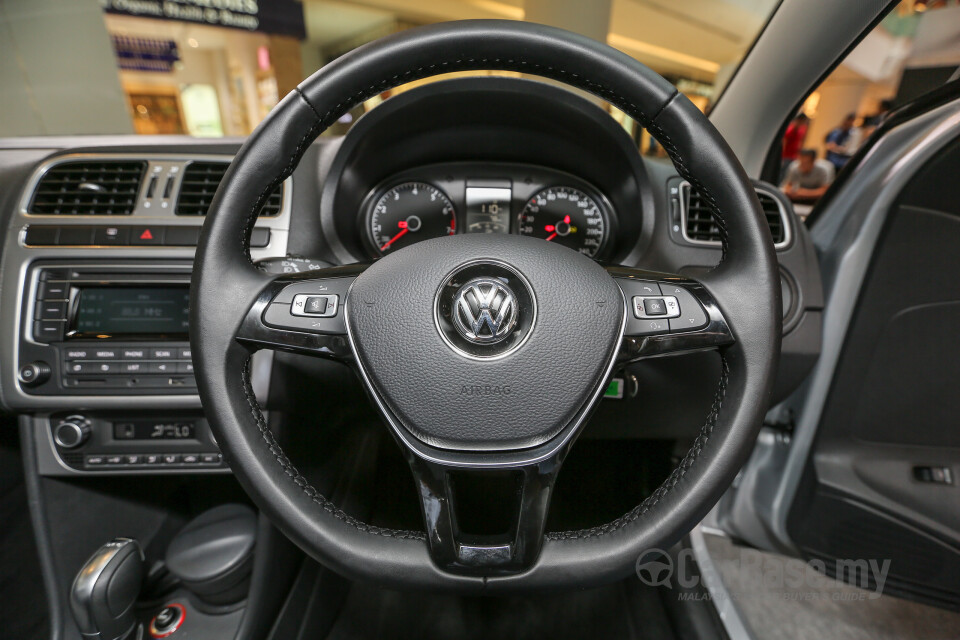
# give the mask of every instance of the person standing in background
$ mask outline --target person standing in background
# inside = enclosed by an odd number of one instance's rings
[[[834,167],[836,171],[842,169],[849,160],[852,155],[850,144],[853,134],[856,115],[850,112],[844,119],[840,125],[831,131],[826,137],[826,158]]]
[[[809,126],[809,119],[804,112],[799,112],[789,124],[785,132],[782,143],[782,152],[780,178],[783,180],[791,163],[798,159],[798,156],[803,145]]]

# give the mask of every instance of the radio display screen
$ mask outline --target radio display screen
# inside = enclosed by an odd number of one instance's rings
[[[184,286],[167,286],[163,287],[91,287],[79,289],[70,334],[78,337],[151,336],[186,336],[188,327],[189,288]]]

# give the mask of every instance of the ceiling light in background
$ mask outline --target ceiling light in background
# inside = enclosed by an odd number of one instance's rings
[[[711,73],[717,73],[720,68],[720,64],[713,61],[693,56],[617,34],[611,33],[607,39],[608,44],[618,49],[625,49],[639,53],[649,55],[663,60],[670,61]]]
[[[187,42],[190,47],[195,48],[199,47],[199,43],[196,39],[191,37],[192,38],[189,38]]]

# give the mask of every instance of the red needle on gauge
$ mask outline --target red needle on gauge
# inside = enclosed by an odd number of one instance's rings
[[[394,236],[388,241],[380,247],[381,251],[388,249],[391,245],[393,243],[409,231],[407,222],[404,220],[398,222],[398,227],[402,230]]]
[[[545,225],[545,231],[550,234],[546,239],[546,241],[550,241],[558,235],[555,225]],[[571,217],[568,215],[564,217],[562,223],[568,225],[569,225],[571,221]]]

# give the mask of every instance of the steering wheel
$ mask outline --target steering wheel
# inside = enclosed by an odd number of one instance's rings
[[[191,292],[191,339],[201,400],[226,460],[250,497],[287,536],[322,563],[347,576],[391,586],[413,586],[487,592],[600,584],[627,576],[642,551],[672,545],[697,524],[727,488],[751,450],[768,404],[778,358],[781,331],[779,275],[770,233],[753,188],[731,150],[696,107],[663,78],[630,57],[593,40],[558,29],[528,23],[484,20],[448,23],[412,29],[356,49],[325,66],[283,99],[242,146],[213,199],[198,249]],[[602,267],[584,255],[542,240],[505,234],[456,235],[422,242],[365,265],[344,266],[286,276],[264,274],[249,259],[249,238],[258,213],[269,194],[293,171],[306,147],[354,104],[402,83],[446,72],[482,69],[512,70],[554,79],[597,95],[632,116],[661,142],[681,175],[710,203],[722,235],[723,256],[719,266],[699,279],[621,267]],[[544,532],[551,495],[561,464],[602,395],[612,369],[642,358],[709,349],[720,352],[722,373],[713,407],[691,449],[664,483],[636,508],[614,521],[585,531]],[[354,368],[410,465],[421,502],[425,532],[391,530],[365,524],[335,507],[298,472],[265,422],[250,386],[250,356],[265,347],[343,361]],[[456,489],[468,480],[509,488],[489,497],[512,514],[507,533],[479,535],[465,527]],[[320,390],[317,406],[338,401]]]

